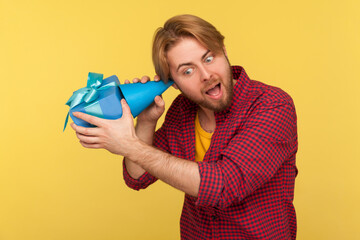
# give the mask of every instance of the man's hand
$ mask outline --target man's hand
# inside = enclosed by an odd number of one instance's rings
[[[76,134],[82,145],[87,148],[101,148],[106,149],[112,153],[121,155],[125,157],[126,168],[130,175],[136,179],[142,175],[146,171],[155,177],[192,196],[197,197],[200,183],[200,177],[198,163],[178,158],[162,151],[151,146],[156,122],[163,112],[163,105],[157,103],[147,108],[143,116],[143,124],[134,128],[134,122],[128,105],[124,99],[121,100],[123,113],[122,118],[115,120],[109,120],[98,118],[84,113],[76,112],[72,114],[77,117],[98,127],[95,128],[85,128],[72,123],[71,126],[76,132]],[[164,101],[158,96],[158,100]]]
[[[134,150],[136,144],[139,140],[135,133],[133,118],[131,114],[130,109],[128,105],[124,99],[121,100],[123,113],[122,117],[116,120],[108,120],[95,117],[84,113],[78,112],[73,112],[74,116],[92,124],[98,127],[94,128],[88,128],[82,127],[72,123],[71,126],[76,132],[77,137],[80,141],[81,145],[87,148],[96,148],[94,149],[102,148],[107,150],[115,154],[126,156],[130,154]]]
[[[139,124],[143,124],[143,123],[147,124],[156,125],[157,121],[164,112],[165,108],[165,103],[161,97],[160,96],[156,96],[153,103],[148,107],[141,113],[138,115],[137,119],[137,123]],[[149,76],[143,76],[141,79],[137,78],[133,78],[133,83],[142,82],[140,83],[145,83],[151,80]],[[160,77],[157,75],[154,76],[154,81],[159,81]],[[125,80],[125,84],[127,84],[131,82],[129,80]]]

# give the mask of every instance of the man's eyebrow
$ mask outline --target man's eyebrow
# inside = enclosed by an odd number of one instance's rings
[[[183,63],[178,66],[177,71],[177,73],[179,69],[183,66],[188,66],[192,64],[193,63],[189,62],[187,63]],[[201,59],[203,60],[210,51],[211,50],[207,50],[202,56]]]
[[[201,59],[203,60],[207,55],[210,51],[211,50],[207,50],[207,52],[203,55]]]

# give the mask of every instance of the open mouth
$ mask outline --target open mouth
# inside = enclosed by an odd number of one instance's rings
[[[206,94],[207,94],[211,96],[216,96],[220,94],[221,92],[221,88],[220,83],[216,85],[212,88],[207,91],[206,90]]]

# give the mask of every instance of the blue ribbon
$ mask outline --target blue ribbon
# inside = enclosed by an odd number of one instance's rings
[[[70,112],[70,109],[71,109],[80,104],[85,102],[86,103],[90,103],[94,101],[98,98],[99,93],[98,91],[104,90],[110,87],[113,87],[119,85],[115,82],[111,82],[103,86],[102,85],[103,78],[103,74],[101,74],[89,72],[87,82],[87,86],[76,91],[73,94],[70,98],[66,103],[70,108],[65,120],[64,128],[63,131],[64,131],[67,125]]]

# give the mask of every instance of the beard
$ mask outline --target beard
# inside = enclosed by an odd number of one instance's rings
[[[204,88],[205,90],[209,86],[218,81],[222,86],[222,91],[224,91],[223,95],[225,96],[225,97],[215,102],[204,98],[202,99],[197,99],[192,96],[187,94],[182,91],[182,94],[187,98],[201,107],[211,110],[215,112],[220,112],[226,109],[231,105],[234,93],[233,92],[234,85],[232,76],[232,72],[230,64],[229,65],[227,73],[228,72],[226,79],[214,79],[209,81]],[[203,92],[201,93],[207,95],[205,94],[207,93]]]

